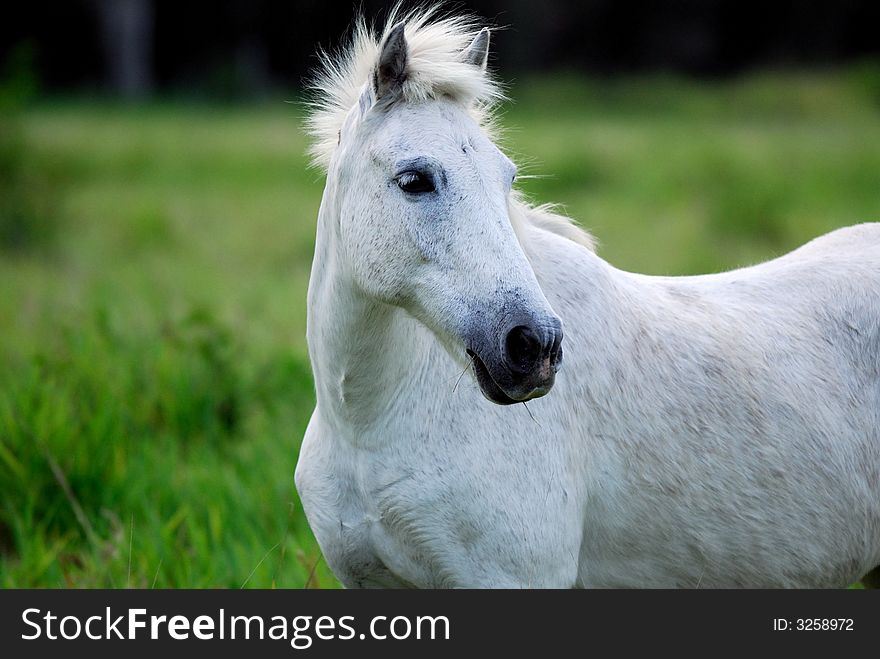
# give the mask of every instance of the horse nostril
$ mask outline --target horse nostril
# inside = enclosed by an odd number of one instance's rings
[[[509,363],[511,367],[523,373],[530,372],[541,356],[542,346],[540,339],[534,331],[526,326],[516,326],[508,334],[505,341],[505,346]]]
[[[550,361],[554,368],[557,370],[562,361],[563,352],[561,342],[562,344],[562,333],[560,329],[556,334],[549,352]]]

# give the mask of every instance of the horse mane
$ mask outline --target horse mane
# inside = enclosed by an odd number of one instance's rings
[[[573,219],[558,212],[556,205],[552,204],[533,205],[526,200],[521,193],[513,191],[508,202],[509,216],[511,223],[521,243],[526,239],[519,227],[524,224],[556,234],[580,245],[592,252],[596,251],[597,244],[594,236],[576,223]]]
[[[383,28],[378,32],[361,17],[357,18],[347,42],[339,52],[318,51],[320,63],[308,86],[312,93],[305,127],[312,140],[309,150],[313,164],[326,172],[348,113],[358,102],[376,67],[381,45],[392,29],[402,22],[408,47],[407,69],[401,92],[402,102],[416,103],[435,98],[446,97],[468,108],[480,126],[494,139],[497,134],[495,108],[505,98],[501,85],[490,72],[468,63],[462,57],[462,53],[472,42],[483,26],[475,17],[464,15],[441,15],[441,6],[418,9],[403,13],[398,4],[390,13]],[[559,234],[593,250],[594,239],[570,219],[553,212],[550,206],[531,206],[517,193],[510,198],[511,222],[528,222],[537,227]]]

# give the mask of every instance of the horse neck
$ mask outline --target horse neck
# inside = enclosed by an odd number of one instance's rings
[[[564,359],[559,379],[568,383],[567,390],[581,392],[579,400],[560,402],[564,405],[583,405],[582,394],[586,393],[598,400],[613,400],[616,388],[611,375],[630,362],[628,344],[633,334],[650,331],[649,310],[657,306],[652,300],[652,287],[631,275],[613,267],[593,252],[560,235],[535,227],[524,227],[523,248],[539,282],[552,307],[562,317],[565,336],[563,341]],[[548,394],[548,400],[560,401],[560,391]]]
[[[315,382],[318,407],[325,418],[349,427],[362,428],[371,424],[394,402],[430,351],[429,338],[416,322],[400,309],[370,297],[354,281],[341,254],[333,210],[326,194],[319,215],[315,253],[309,284],[307,337]]]

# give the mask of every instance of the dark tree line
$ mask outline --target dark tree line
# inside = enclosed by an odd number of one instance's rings
[[[335,46],[360,5],[368,16],[381,15],[391,3],[369,0],[32,0],[15,4],[14,18],[0,22],[0,59],[4,60],[19,47],[31,48],[36,75],[48,89],[105,88],[133,98],[157,89],[201,89],[232,94],[258,93],[271,87],[296,88],[314,61],[315,45]],[[813,2],[766,0],[686,0],[643,2],[620,0],[475,0],[449,5],[468,9],[507,29],[495,39],[494,56],[508,74],[560,66],[600,74],[662,70],[701,75],[726,75],[758,66],[823,66],[853,59],[880,56],[880,3],[875,0],[818,0]]]

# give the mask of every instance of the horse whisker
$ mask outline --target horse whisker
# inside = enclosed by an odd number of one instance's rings
[[[540,423],[538,422],[529,409],[525,401],[522,401],[522,405],[524,406],[528,413],[531,419],[540,427],[541,427]]]
[[[465,367],[458,376],[452,390],[454,394],[459,383],[467,370],[473,366],[473,356],[469,356],[471,362],[467,365]]]

